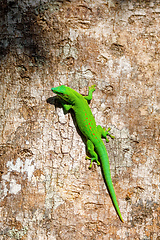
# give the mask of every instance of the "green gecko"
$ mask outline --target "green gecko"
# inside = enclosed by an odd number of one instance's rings
[[[86,137],[87,143],[87,149],[91,157],[92,158],[86,157],[87,159],[91,159],[91,163],[89,167],[90,169],[92,166],[92,162],[95,161],[97,162],[97,165],[101,165],[102,170],[106,184],[114,206],[117,213],[121,221],[124,222],[119,208],[111,177],[110,169],[109,160],[106,148],[104,143],[102,137],[106,139],[106,142],[109,142],[107,135],[114,138],[109,132],[110,128],[106,130],[99,125],[97,126],[94,118],[88,103],[92,98],[92,94],[95,90],[95,85],[90,86],[88,96],[83,96],[76,91],[62,84],[61,86],[50,89],[55,93],[56,93],[63,107],[66,112],[73,108],[78,126],[83,135]],[[97,160],[99,155],[100,162]]]

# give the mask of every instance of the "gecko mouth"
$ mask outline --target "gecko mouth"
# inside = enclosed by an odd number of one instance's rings
[[[59,92],[55,89],[57,88],[51,88],[51,89],[54,93],[58,93]]]
[[[65,97],[66,95],[60,92],[55,88],[50,89],[56,94],[57,94],[57,97],[61,99],[65,100]]]
[[[61,97],[63,96],[63,93],[60,92],[55,89],[57,88],[51,88],[52,91],[56,94]]]

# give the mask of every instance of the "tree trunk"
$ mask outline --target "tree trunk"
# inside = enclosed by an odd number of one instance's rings
[[[1,224],[0,239],[73,240],[116,240],[120,239],[139,240],[160,240],[160,217],[159,180],[160,169],[159,150],[160,76],[160,6],[159,1],[147,1],[81,0],[21,1],[1,0],[0,7],[0,36],[1,122],[0,127],[1,157],[0,168],[1,188],[0,211]],[[90,161],[85,159],[86,153],[85,140],[77,128],[73,113],[64,114],[61,105],[57,103],[51,88],[63,84],[69,86],[85,96],[88,92],[88,86],[95,84],[96,88],[90,106],[97,124],[107,128],[111,127],[111,133],[116,137],[105,144],[109,155],[112,179],[123,218],[125,223],[120,223],[102,177],[101,170],[95,162],[89,170]]]

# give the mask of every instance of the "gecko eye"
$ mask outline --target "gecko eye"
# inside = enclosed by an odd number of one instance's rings
[[[66,99],[70,98],[69,97],[68,95],[64,94],[63,93],[63,97]]]

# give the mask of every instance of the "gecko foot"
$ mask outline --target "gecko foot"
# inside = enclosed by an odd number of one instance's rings
[[[116,138],[114,136],[109,133],[109,132],[111,129],[112,128],[108,128],[106,131],[106,135],[109,135],[112,139]],[[106,142],[110,142],[109,141],[106,136]]]
[[[89,164],[89,169],[93,168],[92,167],[92,163],[95,161],[97,164],[98,167],[100,164],[100,162],[95,158],[91,158],[87,156],[86,155],[86,159],[90,159],[91,161],[90,166]]]
[[[89,87],[89,91],[93,91],[91,92],[95,91],[95,89],[96,85],[93,85]]]

